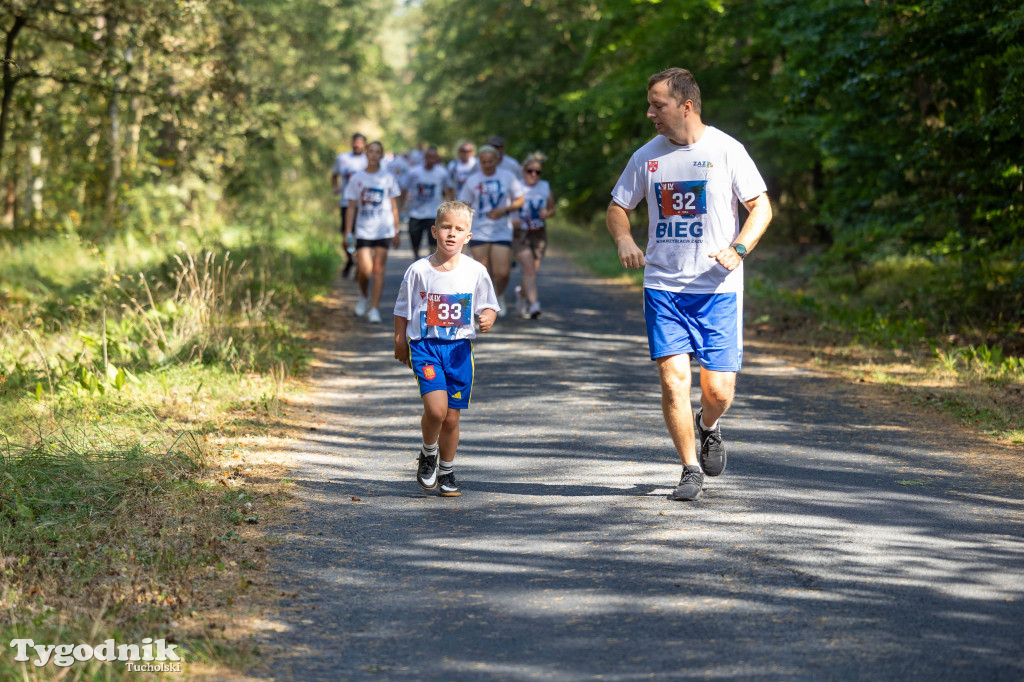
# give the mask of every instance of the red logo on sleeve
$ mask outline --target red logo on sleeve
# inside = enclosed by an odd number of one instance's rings
[[[656,172],[658,168],[658,160],[649,160],[647,166],[648,164],[648,172],[652,173]]]
[[[431,381],[435,379],[437,375],[435,369],[432,365],[425,365],[422,370],[424,378]]]

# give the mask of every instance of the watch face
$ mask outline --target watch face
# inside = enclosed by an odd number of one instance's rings
[[[732,244],[733,247],[741,257],[745,255],[746,251],[746,247],[741,244]]]

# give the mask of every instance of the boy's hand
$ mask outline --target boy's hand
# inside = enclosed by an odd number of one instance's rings
[[[394,351],[395,359],[407,366],[411,367],[411,361],[409,355],[409,348],[408,344],[404,339],[400,341],[397,337],[395,340]]]
[[[396,315],[394,318],[395,327],[394,328],[394,353],[395,359],[410,367],[411,368],[410,350],[406,330],[406,319]]]
[[[489,332],[492,327],[497,315],[497,311],[493,309],[484,309],[478,317],[479,321],[480,331],[483,333]]]

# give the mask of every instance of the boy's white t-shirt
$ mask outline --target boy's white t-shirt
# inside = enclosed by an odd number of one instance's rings
[[[401,190],[395,176],[384,170],[380,170],[375,173],[361,171],[353,175],[346,186],[344,194],[346,199],[356,202],[358,213],[356,218],[355,235],[357,239],[376,240],[394,237],[396,230],[391,199],[401,196]]]
[[[441,164],[436,164],[429,170],[424,166],[417,166],[412,168],[406,176],[404,185],[408,198],[408,214],[410,218],[419,219],[434,219],[438,208],[444,199],[444,190],[454,187],[446,169]]]
[[[508,171],[497,169],[493,175],[486,175],[481,172],[476,172],[468,178],[461,191],[458,198],[472,207],[475,211],[472,223],[472,240],[484,242],[511,241],[513,232],[509,216],[503,215],[495,220],[488,218],[486,214],[497,208],[508,208],[512,202],[525,194],[523,184]]]
[[[722,293],[743,291],[743,265],[731,271],[707,255],[732,244],[740,232],[738,201],[750,201],[766,191],[766,185],[750,156],[738,141],[716,128],[708,126],[700,139],[693,145],[679,147],[660,134],[635,152],[612,191],[613,201],[632,211],[644,197],[648,202],[649,232],[645,261],[644,288],[689,293]]]
[[[410,341],[428,338],[447,340],[472,339],[476,337],[474,318],[486,309],[500,310],[493,285],[483,265],[465,254],[460,254],[458,264],[450,271],[439,271],[431,265],[429,256],[416,261],[406,270],[395,306],[394,315],[407,319],[407,336]]]

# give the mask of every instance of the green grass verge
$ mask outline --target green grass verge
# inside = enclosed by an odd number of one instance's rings
[[[251,598],[252,585],[260,580],[260,526],[283,502],[280,481],[251,460],[260,438],[282,429],[280,410],[290,375],[304,371],[310,356],[306,335],[317,297],[329,290],[340,261],[329,228],[299,222],[271,233],[236,225],[206,226],[202,234],[178,230],[172,242],[123,235],[94,245],[67,234],[0,246],[0,608],[0,679],[118,679],[138,676],[120,664],[95,661],[64,667],[17,662],[7,644],[18,637],[50,644],[140,643],[146,637],[179,645],[185,672],[239,670],[253,661],[254,647],[248,637],[232,635],[228,609]]]

